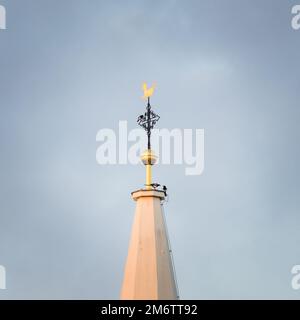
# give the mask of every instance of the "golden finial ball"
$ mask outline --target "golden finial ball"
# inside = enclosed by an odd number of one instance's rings
[[[154,165],[157,161],[157,157],[154,153],[153,151],[148,149],[149,150],[144,151],[142,155],[141,154],[141,159],[144,165]]]

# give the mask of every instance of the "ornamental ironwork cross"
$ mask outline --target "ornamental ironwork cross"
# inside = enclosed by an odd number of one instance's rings
[[[158,115],[152,110],[150,102],[150,97],[147,97],[147,101],[146,112],[142,115],[139,116],[137,120],[138,125],[142,127],[146,131],[148,140],[148,150],[152,149],[151,148],[151,131],[154,127],[157,122],[159,121],[160,117],[159,115]]]

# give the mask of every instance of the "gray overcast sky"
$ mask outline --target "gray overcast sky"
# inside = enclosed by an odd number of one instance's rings
[[[152,101],[161,117],[158,128],[205,128],[205,170],[201,176],[185,176],[183,165],[161,165],[154,168],[155,180],[169,186],[170,200],[165,207],[170,237],[174,254],[181,299],[284,298],[300,299],[300,292],[291,288],[291,267],[300,263],[299,132],[299,107],[300,31],[291,29],[291,8],[298,1],[260,0],[246,1],[230,0],[166,1],[0,0],[7,10],[7,31],[0,30],[0,246],[0,263],[7,269],[7,290],[0,290],[0,299],[46,299],[85,298],[98,299],[118,298],[135,206],[129,193],[144,184],[144,169],[142,165],[99,166],[96,162],[96,134],[100,128],[117,128],[119,120],[128,120],[130,128],[136,128],[135,120],[143,109],[141,82],[156,81],[158,86]]]

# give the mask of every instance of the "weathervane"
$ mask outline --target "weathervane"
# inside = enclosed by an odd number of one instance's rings
[[[146,82],[143,85],[144,96],[142,97],[147,100],[146,112],[138,117],[137,122],[142,128],[146,131],[148,140],[147,146],[147,150],[142,154],[141,158],[142,162],[146,165],[146,189],[153,189],[152,182],[152,177],[151,166],[156,163],[157,158],[151,149],[151,132],[157,122],[161,118],[152,110],[150,102],[150,98],[153,94],[156,85],[154,85],[148,89]]]

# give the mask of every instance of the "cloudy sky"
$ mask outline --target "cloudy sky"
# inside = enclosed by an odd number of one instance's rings
[[[185,176],[185,165],[159,165],[154,168],[155,180],[169,186],[170,198],[165,209],[175,262],[181,299],[285,298],[300,299],[300,292],[291,289],[292,267],[300,263],[299,132],[299,68],[300,32],[291,28],[291,9],[298,1],[279,0],[251,1],[229,0],[146,1],[56,0],[0,0],[7,10],[7,30],[0,30],[0,264],[5,266],[7,274],[7,290],[0,290],[0,299],[118,299],[135,205],[129,194],[144,184],[144,169],[142,165],[98,165],[95,158],[97,148],[96,135],[102,127],[117,130],[119,120],[127,120],[130,130],[136,127],[135,119],[143,110],[141,83],[145,81],[158,83],[153,102],[161,118],[158,126],[162,128],[199,128],[205,130],[205,169],[201,176]]]

